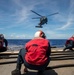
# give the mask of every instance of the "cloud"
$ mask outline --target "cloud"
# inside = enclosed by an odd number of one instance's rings
[[[36,2],[32,0],[32,2],[29,2],[27,1],[23,3],[21,0],[12,0],[12,2],[15,7],[13,11],[14,11],[10,16],[10,17],[12,21],[10,25],[8,26],[7,27],[7,28],[11,28],[14,27],[21,26],[22,22],[23,24],[29,21],[30,17],[28,17],[32,14],[30,10],[34,9],[35,5],[36,5],[41,2]],[[19,24],[20,25],[18,25],[18,24]]]
[[[65,23],[62,27],[58,28],[56,29],[58,30],[64,30],[69,29],[72,25],[73,27],[74,21],[74,8],[73,10],[74,5],[74,1],[72,0],[70,0],[70,6],[68,12],[67,10],[68,14],[68,17],[66,18],[67,20],[66,25]],[[64,16],[64,18],[65,18],[65,17]]]
[[[47,38],[54,39],[63,39],[68,37],[68,34],[58,32],[55,30],[47,30],[45,31]]]
[[[25,39],[26,36],[23,34],[20,35],[19,33],[19,35],[15,33],[12,33],[9,37],[9,38],[16,39]]]
[[[0,30],[3,30],[5,28],[0,28]]]
[[[61,27],[62,28],[58,28],[55,30],[64,30],[71,26],[73,23],[72,24],[73,20],[72,22],[73,19],[69,19],[66,24]]]
[[[23,24],[26,23],[29,19],[30,16],[31,16],[32,13],[31,12],[30,10],[32,10],[35,9],[36,6],[37,6],[37,9],[36,10],[39,8],[41,8],[47,4],[44,4],[50,2],[48,0],[40,1],[40,0],[34,1],[34,0],[32,0],[29,2],[29,0],[25,1],[24,0],[21,1],[21,0],[11,0],[10,4],[11,3],[12,7],[10,7],[11,10],[14,11],[8,15],[9,16],[9,19],[7,21],[9,23],[9,25],[7,25],[7,27],[4,28],[13,28],[13,27],[21,26],[21,23],[23,23]],[[9,21],[11,21],[11,23],[9,23]],[[40,5],[42,6],[40,7]],[[39,5],[39,7],[38,6]],[[53,9],[53,10],[55,10]],[[51,0],[50,0],[51,1]],[[54,4],[55,4],[55,3]]]
[[[47,30],[48,30],[47,33],[48,38],[62,38],[66,35],[60,31],[62,30],[66,30],[66,32],[68,32],[67,30],[70,29],[68,30],[73,32],[72,29],[74,29],[74,25],[73,27],[74,21],[74,8],[73,10],[74,5],[74,1],[72,0],[65,1],[63,0],[62,1],[60,0],[43,0],[45,1],[39,0],[25,0],[27,1],[23,0],[11,0],[8,2],[6,1],[5,3],[5,0],[4,1],[5,5],[3,4],[2,4],[4,8],[1,9],[3,10],[0,9],[1,10],[0,13],[1,14],[0,19],[0,25],[2,25],[2,27],[0,27],[0,30],[2,30],[7,34],[5,31],[14,32],[16,33],[11,35],[11,36],[9,35],[10,38],[32,38],[31,34],[30,35],[28,34],[21,34],[21,35],[17,33],[20,33],[19,29],[20,31],[21,29],[21,33],[28,31],[32,31],[29,33],[33,33],[32,32],[38,29],[35,28],[35,24],[36,26],[39,22],[39,20],[31,20],[31,16],[32,18],[34,14],[29,10],[34,10],[42,14],[48,15],[54,13],[58,11],[60,13],[51,17],[49,17],[49,25],[45,25],[44,24],[43,29],[46,28],[45,32]],[[63,1],[65,2],[63,4]],[[35,16],[37,16],[36,13]],[[8,6],[7,4],[8,3]],[[66,7],[63,7],[64,6]]]
[[[9,39],[28,39],[33,38],[31,35],[27,34],[21,34],[23,33],[19,34],[15,33],[11,33],[11,35],[7,35],[6,38]]]

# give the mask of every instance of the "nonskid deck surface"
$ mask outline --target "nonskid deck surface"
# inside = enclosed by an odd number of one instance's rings
[[[74,50],[73,52],[69,51],[63,52],[62,49],[59,48],[55,49],[57,48],[53,48],[52,51],[51,56],[51,60],[49,64],[47,69],[45,70],[44,75],[51,75],[49,74],[54,75],[74,75]],[[5,55],[8,57],[4,58],[0,58],[0,71],[1,75],[11,75],[11,71],[15,69],[18,55],[19,51],[16,51],[12,52],[4,52],[8,55]],[[23,74],[23,70],[24,66],[23,65],[21,71],[22,75],[36,75],[37,75],[37,71],[28,69],[30,71],[28,73],[24,74]]]

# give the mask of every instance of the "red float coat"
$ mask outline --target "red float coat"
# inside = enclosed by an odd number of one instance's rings
[[[69,44],[70,41],[74,41],[74,37],[69,38],[66,42],[66,44]]]
[[[25,45],[25,49],[27,50],[25,57],[25,59],[29,64],[36,65],[42,65],[46,63],[48,59],[48,58],[46,54],[47,54],[47,52],[49,45],[49,41],[45,39],[41,38],[43,39],[34,39],[30,41]]]
[[[0,39],[0,48],[4,47],[3,46],[3,40]]]

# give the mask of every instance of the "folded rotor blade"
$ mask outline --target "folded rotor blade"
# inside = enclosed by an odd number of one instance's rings
[[[39,14],[32,10],[31,11],[39,16],[43,16]]]

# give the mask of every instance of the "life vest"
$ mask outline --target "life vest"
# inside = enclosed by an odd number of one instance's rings
[[[0,39],[0,48],[4,47],[3,46],[3,39]]]
[[[71,40],[72,41],[74,42],[74,37],[69,38],[66,42],[66,44],[69,44]]]
[[[68,40],[74,41],[74,37],[72,37]]]
[[[24,57],[26,61],[30,64],[35,65],[43,65],[47,62],[48,58],[46,54],[49,46],[48,42],[49,44],[48,40],[44,39],[34,39],[32,40],[27,43],[26,42],[25,48],[27,51],[25,57]]]

